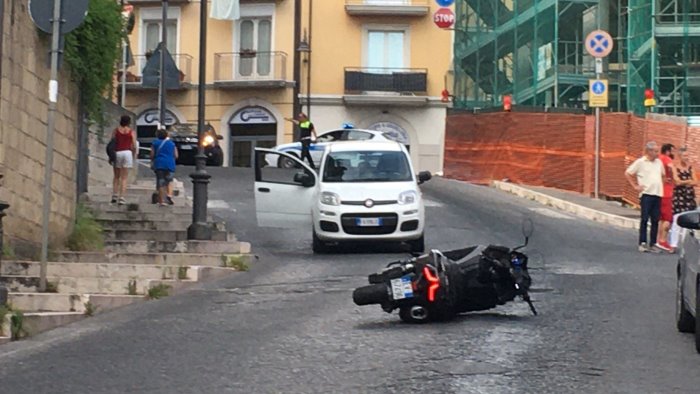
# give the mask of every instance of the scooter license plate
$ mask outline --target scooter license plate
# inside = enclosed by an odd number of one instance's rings
[[[356,218],[356,225],[359,227],[375,227],[382,226],[382,219],[380,218]]]
[[[412,283],[410,277],[404,277],[400,278],[391,280],[391,285],[392,289],[393,299],[396,300],[404,299],[413,297],[413,290]]]
[[[189,145],[181,145],[179,148],[179,149],[184,150],[192,150],[193,148],[193,146]]]

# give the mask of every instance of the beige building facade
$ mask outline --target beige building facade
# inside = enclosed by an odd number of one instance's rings
[[[439,6],[431,0],[301,0],[302,46],[307,43],[310,51],[297,51],[294,38],[296,0],[241,0],[240,19],[235,21],[209,19],[207,41],[207,78],[206,119],[223,138],[224,166],[250,166],[254,147],[269,147],[293,140],[293,125],[283,119],[294,115],[294,85],[299,82],[300,100],[303,111],[309,112],[318,132],[341,127],[346,122],[357,127],[391,131],[409,145],[414,163],[421,170],[442,170],[446,105],[440,98],[451,62],[452,33],[435,27],[432,16]],[[197,123],[198,40],[200,2],[170,0],[167,25],[168,47],[180,72],[181,88],[167,91],[167,113],[165,123]],[[159,43],[162,23],[160,1],[133,1],[136,24],[130,38],[135,63],[127,71],[126,107],[136,114],[140,138],[152,138],[158,119],[158,89],[141,87],[141,74],[149,51],[153,51]],[[300,81],[294,81],[294,57],[300,56]]]

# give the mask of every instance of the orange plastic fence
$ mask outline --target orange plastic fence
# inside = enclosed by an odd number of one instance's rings
[[[445,157],[445,175],[452,178],[481,183],[505,179],[518,183],[549,187],[591,194],[594,186],[594,117],[587,115],[567,114],[502,112],[481,114],[459,114],[448,116],[447,123]],[[628,184],[624,177],[624,171],[630,163],[642,154],[644,144],[652,139],[660,144],[671,143],[677,146],[687,145],[696,166],[700,171],[700,130],[676,123],[640,118],[624,113],[603,113],[601,119],[601,146],[600,191],[603,196],[620,198],[634,204],[638,201],[637,193]]]

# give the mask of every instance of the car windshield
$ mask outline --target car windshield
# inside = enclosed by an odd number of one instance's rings
[[[406,155],[401,151],[347,151],[343,152],[332,152],[327,155],[323,175],[323,182],[337,183],[344,182],[405,182],[413,180],[411,170]]]

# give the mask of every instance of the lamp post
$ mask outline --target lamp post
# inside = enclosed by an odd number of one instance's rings
[[[206,171],[206,157],[204,152],[203,139],[205,128],[205,96],[206,74],[206,45],[207,23],[207,1],[200,1],[200,26],[199,49],[199,72],[198,95],[198,151],[195,158],[196,168],[195,172],[190,175],[193,183],[193,218],[192,223],[188,228],[188,239],[193,240],[210,240],[212,236],[212,230],[207,221],[207,215],[208,185],[211,177]]]

